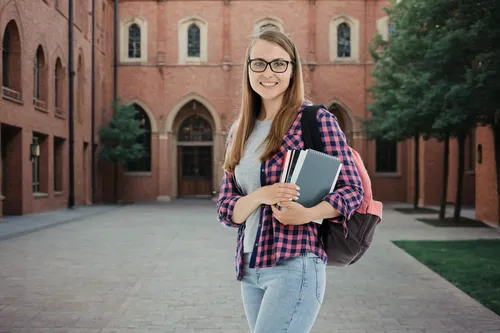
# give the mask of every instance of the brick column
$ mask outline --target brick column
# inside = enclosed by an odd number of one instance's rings
[[[224,0],[223,7],[223,56],[224,70],[228,70],[231,63],[231,42],[230,37],[231,39],[230,32],[230,0]]]
[[[166,0],[158,0],[157,9],[157,27],[158,25],[157,34],[157,64],[160,65],[165,64],[166,60],[166,35],[167,31],[166,10]]]
[[[169,166],[169,162],[171,158],[169,151],[170,139],[170,135],[162,134],[158,136],[158,184],[159,182],[158,190],[158,194],[157,201],[167,201],[171,200],[171,196],[169,184],[169,179],[171,176],[171,170]]]
[[[309,0],[308,26],[308,49],[307,62],[315,64],[316,60],[316,23],[317,19],[316,14],[316,0]]]

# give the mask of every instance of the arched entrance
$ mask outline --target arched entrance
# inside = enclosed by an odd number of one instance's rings
[[[339,125],[341,129],[344,133],[346,137],[348,144],[352,146],[353,142],[353,131],[354,133],[353,123],[349,115],[347,110],[339,103],[333,102],[330,106],[328,110],[335,115],[338,121]]]
[[[199,102],[192,100],[185,105],[180,111],[176,123],[178,124],[177,137],[177,169],[178,197],[211,197],[213,189],[213,151],[214,131],[209,111]]]

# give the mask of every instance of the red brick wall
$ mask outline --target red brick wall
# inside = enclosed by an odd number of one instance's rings
[[[376,30],[376,21],[384,16],[385,1],[319,1],[313,2],[298,0],[285,2],[279,1],[231,1],[225,8],[224,1],[145,1],[120,1],[120,20],[139,15],[148,23],[148,65],[120,65],[118,75],[118,95],[125,101],[136,100],[152,113],[157,130],[152,137],[152,170],[150,174],[120,174],[119,195],[121,200],[154,200],[160,195],[167,194],[175,197],[173,167],[176,151],[170,143],[172,133],[166,133],[167,121],[178,104],[186,95],[195,94],[207,102],[215,111],[222,125],[220,130],[225,131],[238,112],[240,97],[242,64],[244,53],[256,22],[270,14],[282,20],[285,29],[295,41],[303,60],[317,63],[312,67],[304,66],[307,96],[315,102],[329,106],[334,100],[345,106],[345,114],[354,124],[361,118],[369,116],[365,107],[371,100],[365,89],[374,82],[371,77],[372,61],[368,53],[368,45]],[[20,212],[25,214],[65,207],[68,194],[68,170],[64,170],[63,194],[59,195],[53,192],[53,160],[48,163],[48,197],[34,199],[31,188],[31,163],[29,159],[29,145],[33,131],[47,135],[51,155],[53,136],[68,138],[67,111],[68,58],[67,41],[67,1],[60,1],[62,8],[54,9],[54,0],[30,2],[16,2],[0,0],[0,27],[2,34],[9,20],[15,19],[18,24],[22,48],[22,76],[23,105],[0,99],[0,123],[18,127],[22,129],[15,142],[21,165],[11,197],[17,192],[22,193],[18,202]],[[83,93],[82,122],[78,122],[75,113],[75,192],[77,205],[90,201],[90,145],[83,157],[84,142],[90,144],[90,101],[91,77],[90,28],[89,1],[79,2],[78,10],[81,15],[74,30],[75,44],[75,72],[80,53],[84,66],[83,88],[78,85],[79,79],[75,76],[75,104],[79,93]],[[362,133],[354,133],[353,147],[361,153],[372,179],[375,198],[385,201],[411,201],[413,194],[413,140],[400,143],[398,153],[398,172],[390,175],[375,174],[375,143],[362,138]],[[113,82],[113,4],[96,0],[97,17],[96,44],[96,132],[110,116]],[[491,159],[493,149],[491,139],[482,130],[477,142],[483,144],[484,162],[476,168],[477,187],[474,194],[475,176],[471,174],[465,176],[464,204],[476,203],[479,217],[494,221],[498,213],[492,208],[495,196]],[[178,65],[178,21],[193,14],[208,22],[208,63],[201,65]],[[345,64],[331,63],[329,59],[329,21],[341,14],[347,14],[359,20],[359,62]],[[441,180],[442,145],[434,142],[423,142],[421,146],[421,204],[438,204]],[[32,60],[38,44],[43,45],[48,69],[48,112],[35,111],[32,104]],[[64,73],[64,119],[54,117],[52,76],[57,56],[61,57]],[[96,201],[113,201],[113,167],[99,161],[96,173],[97,178]],[[455,189],[456,148],[451,144],[448,200],[452,200]],[[64,145],[64,165],[68,166],[68,141]],[[6,210],[7,199],[2,201],[0,212]],[[227,60],[231,65],[226,71],[222,65]],[[228,23],[227,30],[223,29],[225,18]]]
[[[66,207],[69,187],[68,134],[68,38],[67,1],[59,1],[61,7],[56,9],[54,0],[40,1],[16,1],[0,0],[0,33],[2,38],[8,21],[15,20],[19,31],[21,43],[21,54],[19,59],[22,65],[22,72],[16,77],[20,79],[22,92],[22,103],[18,104],[4,99],[0,99],[0,121],[2,125],[14,126],[23,129],[15,153],[20,155],[15,174],[10,175],[15,179],[21,179],[21,184],[14,189],[8,189],[8,193],[2,193],[7,197],[2,203],[4,213],[13,210],[15,214],[28,214]],[[75,108],[75,200],[78,205],[88,203],[91,196],[90,178],[91,166],[89,149],[84,167],[83,150],[84,141],[90,144],[91,86],[91,28],[90,1],[79,1],[81,19],[76,20],[74,31],[74,63],[76,72],[78,63],[78,55],[82,54],[83,66],[83,86],[78,86],[78,75],[75,76],[75,105],[78,101],[78,94],[82,93],[82,123],[78,122]],[[29,147],[33,131],[47,136],[45,147],[40,147],[46,163],[42,169],[41,179],[48,185],[40,189],[47,194],[43,197],[34,197],[32,189],[32,164],[29,158]],[[36,110],[33,105],[33,59],[39,44],[43,47],[45,62],[45,80],[42,84],[42,88],[46,88],[46,110]],[[63,194],[54,194],[53,163],[53,136],[65,138],[63,163],[64,167]],[[103,86],[109,85],[112,78],[108,69],[111,63],[109,50],[101,48],[110,44],[103,41],[102,30],[95,33],[99,39],[96,64],[104,80]],[[55,115],[54,86],[54,74],[57,57],[60,57],[63,68],[63,89],[60,93],[64,102],[62,118]],[[101,109],[108,106],[110,99],[109,92],[103,91],[100,84],[96,90],[96,115],[97,125],[101,122]],[[15,198],[16,191],[22,191],[21,209],[16,209],[14,203],[9,202],[8,197]],[[103,0],[96,0],[97,8],[101,11]]]
[[[476,189],[476,218],[485,221],[494,225],[498,225],[499,218],[498,203],[499,198],[496,189],[496,177],[495,160],[493,142],[493,135],[491,129],[486,127],[481,127],[477,129],[477,145],[482,145],[482,162],[476,164],[476,174],[477,178]]]

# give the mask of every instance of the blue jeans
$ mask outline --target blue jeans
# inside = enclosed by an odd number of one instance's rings
[[[311,330],[321,306],[324,297],[326,280],[325,273],[325,264],[313,254],[305,254],[292,258],[280,261],[276,266],[267,268],[259,268],[249,269],[250,254],[244,254],[244,265],[243,278],[241,282],[241,287],[245,312],[252,333],[307,333]]]

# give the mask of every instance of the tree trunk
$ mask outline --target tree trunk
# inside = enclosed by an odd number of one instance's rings
[[[458,222],[460,219],[462,202],[463,192],[463,180],[464,170],[465,158],[464,160],[465,154],[465,135],[461,133],[458,137],[458,162],[457,185],[456,198],[455,202],[454,221]]]
[[[114,179],[113,184],[114,188],[114,196],[115,202],[118,202],[118,164],[116,161],[114,164]]]
[[[500,120],[499,122],[493,123],[492,127],[494,140],[494,150],[496,165],[496,173],[497,193],[498,205],[497,209],[498,217],[498,223],[500,227]]]
[[[418,209],[419,197],[419,135],[414,136],[414,156],[415,154],[414,161],[414,194],[413,203],[414,209]]]
[[[447,135],[444,141],[443,169],[442,188],[440,202],[439,220],[445,219],[446,215],[446,209],[447,195],[448,183],[449,161],[449,136]]]

